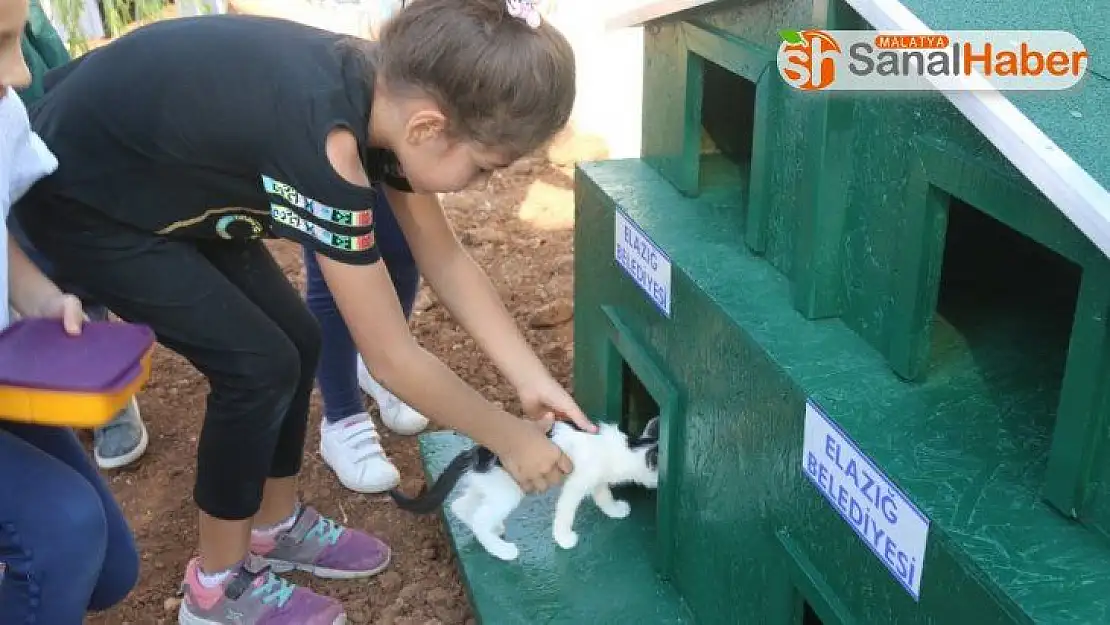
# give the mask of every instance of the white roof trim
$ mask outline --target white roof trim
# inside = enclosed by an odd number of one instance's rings
[[[613,17],[606,21],[606,29],[610,30],[628,27],[640,26],[644,23],[682,11],[713,3],[718,0],[657,0],[643,4],[636,8]]]

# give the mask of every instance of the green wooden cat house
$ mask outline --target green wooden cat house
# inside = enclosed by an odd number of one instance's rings
[[[619,24],[645,27],[642,157],[582,164],[576,176],[575,395],[588,413],[638,429],[654,413],[662,416],[661,484],[654,494],[630,490],[633,516],[616,522],[583,505],[577,549],[563,552],[549,539],[551,496],[530,501],[509,523],[508,535],[524,547],[517,563],[494,561],[456,525],[448,524],[477,616],[487,624],[911,625],[1110,624],[1110,157],[1110,5],[1069,0],[1035,6],[1015,0],[974,3],[951,0],[667,0],[643,5]],[[784,83],[775,64],[782,29],[852,30],[1061,29],[1076,33],[1090,52],[1089,70],[1078,88],[1065,92],[953,93],[804,93]],[[433,433],[421,440],[431,476],[466,442],[451,433]]]

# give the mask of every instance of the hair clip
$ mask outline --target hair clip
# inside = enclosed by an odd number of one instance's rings
[[[538,9],[536,0],[506,0],[507,9],[510,16],[521,19],[531,28],[536,29],[541,25],[542,18]]]

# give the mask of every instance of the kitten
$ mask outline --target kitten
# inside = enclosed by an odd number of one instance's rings
[[[640,436],[630,440],[615,424],[599,424],[598,434],[589,434],[563,422],[556,422],[547,436],[571,458],[574,469],[565,479],[556,504],[552,532],[555,542],[564,549],[571,549],[579,542],[573,524],[580,503],[589,495],[603,513],[614,519],[624,518],[631,512],[628,502],[615,499],[610,489],[612,485],[634,483],[653,489],[658,486],[658,448],[659,424],[656,416],[649,422]],[[471,530],[477,541],[492,555],[506,561],[515,559],[519,554],[518,546],[503,539],[505,519],[518,507],[525,494],[501,464],[499,458],[485,447],[475,446],[461,453],[452,460],[432,485],[415,498],[408,498],[396,488],[389,493],[400,508],[419,514],[431,513],[440,507],[459,481],[463,482],[463,492],[449,507],[454,516]]]

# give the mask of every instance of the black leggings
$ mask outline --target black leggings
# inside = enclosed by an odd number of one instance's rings
[[[320,332],[316,321],[261,241],[186,240],[166,238],[113,221],[93,209],[70,203],[21,204],[15,209],[30,241],[54,264],[59,279],[79,286],[124,320],[150,325],[161,344],[188,359],[207,379],[211,388],[199,442],[194,499],[201,510],[213,517],[230,520],[248,519],[258,511],[265,479],[296,476],[301,466],[311,392],[320,351]]]

